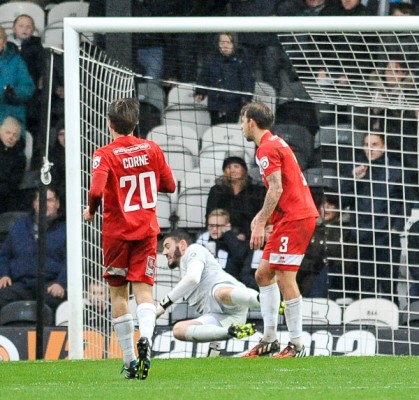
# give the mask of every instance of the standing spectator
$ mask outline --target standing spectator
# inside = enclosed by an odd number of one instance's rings
[[[52,81],[51,113],[51,125],[54,126],[58,123],[59,120],[65,118],[64,107],[65,98],[64,77],[64,57],[63,53],[55,53],[54,56],[53,74]]]
[[[210,190],[207,201],[206,214],[206,220],[208,220],[209,213],[214,209],[221,208],[227,211],[230,215],[231,225],[238,229],[238,233],[242,233],[247,240],[250,236],[250,224],[253,218],[262,206],[265,193],[264,187],[253,183],[248,173],[246,162],[241,157],[231,156],[225,159],[223,163],[223,175],[219,178],[214,186]]]
[[[172,173],[159,146],[154,142],[134,137],[133,132],[138,122],[139,114],[139,100],[126,98],[113,101],[108,108],[108,126],[113,142],[96,150],[93,155],[93,173],[88,204],[83,213],[85,220],[91,223],[104,197],[102,233],[102,241],[105,270],[103,276],[107,281],[110,288],[112,311],[112,322],[122,350],[124,365],[122,371],[127,379],[146,379],[151,365],[151,348],[156,316],[156,309],[152,293],[156,268],[157,236],[160,232],[156,214],[157,191],[174,193],[176,186]],[[133,340],[134,336],[134,328],[133,319],[128,306],[129,284],[130,282],[138,306],[136,311],[141,336],[137,344],[138,360],[136,359]]]
[[[358,158],[355,165],[351,171],[342,171],[345,178],[341,180],[342,204],[343,208],[349,207],[352,211],[351,216],[352,237],[359,247],[361,293],[361,297],[370,297],[382,293],[388,296],[392,302],[396,302],[394,280],[398,275],[398,264],[400,256],[400,233],[404,228],[405,214],[403,199],[403,173],[400,163],[386,148],[384,135],[375,132],[365,134],[363,145],[363,152]]]
[[[21,125],[18,120],[12,117],[5,118],[0,126],[0,213],[16,209],[16,201],[20,184],[24,176],[26,164],[26,158],[23,149],[21,138]]]
[[[60,119],[57,123],[55,127],[56,134],[56,138],[50,152],[50,160],[53,164],[51,171],[52,179],[55,185],[60,188],[61,191],[64,195],[65,191],[65,179],[66,181],[65,172],[65,132],[64,119]]]
[[[248,242],[239,237],[236,231],[230,222],[230,216],[228,212],[222,209],[213,209],[208,216],[207,223],[208,230],[202,234],[197,238],[196,242],[210,249],[212,245],[213,247],[211,251],[219,264],[225,271],[239,280],[244,261],[248,252]]]
[[[39,192],[33,202],[33,210],[31,214],[16,221],[6,238],[0,250],[0,308],[13,301],[37,299],[38,251],[39,207]],[[45,241],[46,245],[45,280],[45,302],[54,311],[66,297],[67,279],[66,254],[66,229],[65,222],[61,219],[60,206],[60,200],[56,191],[53,187],[49,186],[46,191],[47,195],[46,220],[47,225]]]
[[[199,103],[208,95],[208,106],[211,116],[211,125],[223,123],[234,123],[239,121],[240,110],[243,105],[251,101],[252,94],[237,93],[237,92],[254,93],[255,82],[251,68],[242,51],[236,48],[234,35],[230,33],[220,33],[217,37],[218,39],[217,50],[211,53],[204,62],[200,73],[197,80],[197,84],[204,87],[197,87],[195,100]]]
[[[33,94],[35,87],[25,62],[19,53],[15,45],[7,42],[7,36],[4,28],[0,26],[0,117],[0,124],[7,116],[12,116],[21,121],[22,128],[21,133],[22,137],[25,137],[26,129],[26,121],[27,103]]]
[[[215,356],[219,354],[219,341],[233,338],[244,338],[255,333],[253,324],[245,324],[249,308],[259,308],[258,294],[255,290],[247,288],[233,277],[224,271],[209,251],[199,244],[192,244],[190,237],[184,232],[172,232],[166,235],[163,244],[163,254],[167,257],[169,269],[180,268],[182,278],[178,283],[159,304],[157,308],[157,318],[161,316],[169,306],[184,297],[190,306],[202,315],[195,319],[177,322],[173,328],[174,337],[180,340],[198,342],[211,342],[208,356]]]
[[[198,71],[198,65],[201,65],[203,60],[212,49],[213,37],[213,33],[188,33],[177,33],[166,35],[167,40],[165,50],[165,79],[174,80],[181,82],[196,82]],[[192,2],[186,2],[183,0],[172,0],[169,12],[169,16],[174,17],[222,17],[227,15],[227,4],[230,0],[196,0]]]
[[[280,77],[281,59],[281,49],[276,33],[272,32],[263,33],[259,32],[240,32],[238,35],[238,43],[244,51],[255,76],[258,77],[257,80],[263,81],[271,85],[279,95],[281,87]],[[241,16],[273,16],[277,15],[277,0],[230,0],[231,14],[236,17]]]
[[[165,35],[158,33],[137,33],[133,35],[133,46],[136,51],[137,62],[142,74],[157,79],[162,78],[164,69],[164,47]],[[168,6],[166,0],[135,0],[133,3],[133,17],[149,17],[166,16]]]
[[[269,222],[273,222],[274,228],[267,241],[261,261],[256,273],[256,280],[260,289],[260,297],[261,311],[264,323],[264,333],[261,342],[241,356],[246,357],[256,357],[267,354],[277,358],[304,357],[305,353],[302,337],[302,299],[296,280],[298,270],[315,228],[315,223],[318,213],[307,184],[293,152],[284,140],[270,132],[274,119],[272,112],[264,103],[252,103],[243,107],[241,112],[243,135],[249,141],[253,141],[257,146],[256,160],[267,190],[263,206],[251,223],[252,232],[250,242],[250,249],[258,249],[263,246],[265,238],[265,227]],[[287,346],[281,351],[277,336],[278,310],[280,306],[280,291],[285,300],[285,314],[290,340]]]
[[[44,49],[42,45],[40,37],[34,36],[35,26],[33,18],[25,13],[16,17],[13,24],[13,36],[8,40],[16,45],[20,54],[25,61],[30,75],[35,85],[35,90],[31,99],[28,103],[28,110],[26,118],[27,128],[32,134],[35,142],[34,147],[37,147],[36,142],[39,136],[40,126],[40,122],[41,94],[43,86],[43,75],[45,71],[45,58]]]

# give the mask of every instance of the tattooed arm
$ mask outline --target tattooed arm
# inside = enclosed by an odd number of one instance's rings
[[[272,214],[278,203],[283,190],[282,185],[282,178],[281,171],[279,170],[272,173],[266,178],[269,186],[265,196],[263,207],[255,216],[251,224],[251,228],[252,232],[250,242],[250,249],[258,249],[263,246],[265,233],[264,230],[266,224]]]

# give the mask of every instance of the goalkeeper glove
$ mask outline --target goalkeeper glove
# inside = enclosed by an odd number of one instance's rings
[[[165,310],[172,304],[173,304],[172,300],[167,296],[161,300],[157,307],[156,314],[156,319],[158,318],[165,313]]]

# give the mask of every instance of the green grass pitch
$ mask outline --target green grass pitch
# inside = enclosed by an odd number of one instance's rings
[[[419,357],[352,357],[337,356],[333,357],[310,357],[299,359],[278,360],[266,358],[251,359],[229,358],[164,359],[153,359],[149,376],[145,381],[125,380],[119,372],[122,364],[121,360],[45,361],[0,362],[0,399],[40,399],[44,400],[67,399],[109,399],[178,400],[201,399],[205,400],[220,399],[276,399],[280,400],[323,399],[354,399],[358,400],[385,399],[419,399]]]

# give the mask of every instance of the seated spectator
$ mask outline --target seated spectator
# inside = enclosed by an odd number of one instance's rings
[[[16,221],[7,236],[0,250],[0,309],[9,302],[21,300],[37,300],[37,294],[39,211],[39,193],[36,193],[31,214]],[[59,304],[66,299],[67,278],[66,257],[66,227],[60,216],[60,201],[54,188],[48,187],[46,194],[47,201],[46,218],[47,227],[45,240],[46,244],[45,283],[45,302],[54,312]]]
[[[375,131],[371,131],[364,136],[363,151],[356,160],[354,164],[346,166],[347,170],[342,172],[341,188],[343,209],[347,207],[352,211],[350,224],[352,236],[352,241],[356,243],[359,249],[361,296],[366,297],[376,296],[380,293],[386,295],[389,300],[396,302],[395,294],[396,290],[395,279],[398,275],[400,255],[400,234],[404,229],[406,215],[410,215],[410,210],[406,210],[406,205],[404,201],[404,186],[403,171],[399,160],[386,150],[385,135]]]
[[[65,192],[65,131],[64,120],[60,119],[57,123],[55,127],[56,135],[57,135],[54,143],[50,151],[50,157],[49,161],[54,164],[51,168],[52,181],[55,186],[60,189],[60,192],[64,194]]]
[[[415,15],[415,8],[413,4],[409,2],[403,1],[392,1],[389,6],[389,15],[392,16],[410,16]]]
[[[248,174],[247,166],[245,162],[242,158],[236,156],[226,157],[223,163],[223,175],[219,178],[214,186],[210,190],[207,202],[206,217],[207,221],[209,213],[214,209],[221,208],[229,212],[232,225],[238,229],[240,233],[244,234],[247,240],[250,238],[250,224],[256,214],[262,207],[266,190],[262,185],[253,184]]]
[[[409,230],[407,246],[408,247],[407,262],[409,270],[411,281],[409,288],[409,294],[411,297],[411,301],[419,301],[419,221],[416,221],[410,228]]]
[[[367,15],[367,8],[361,2],[361,0],[340,0],[336,1],[331,1],[326,4],[319,14],[321,16],[363,16]]]
[[[208,214],[207,223],[208,230],[202,234],[197,238],[196,243],[207,247],[217,260],[220,265],[225,271],[239,280],[244,261],[249,250],[248,242],[241,238],[230,222],[230,216],[228,212],[222,209],[214,209]]]
[[[250,250],[244,262],[243,267],[241,271],[239,280],[243,282],[247,287],[252,288],[259,291],[259,287],[256,282],[255,277],[255,273],[258,267],[263,254],[264,247],[256,250]],[[273,225],[268,223],[265,227],[265,244],[267,241],[269,236],[273,229]]]
[[[43,85],[42,81],[45,70],[45,58],[44,49],[42,45],[40,37],[34,36],[35,26],[34,20],[30,15],[22,14],[15,18],[13,25],[13,33],[8,42],[15,43],[20,54],[25,61],[30,75],[36,87],[31,100],[28,103],[27,115],[26,118],[27,130],[31,132],[36,142],[39,135],[40,125],[40,121],[41,93]]]
[[[4,28],[0,26],[0,118],[0,124],[7,116],[12,116],[21,121],[22,126],[21,135],[25,138],[26,130],[26,123],[27,103],[32,97],[35,87],[25,62],[19,53],[15,45],[11,43],[7,43],[7,36]]]
[[[21,125],[18,120],[12,117],[5,118],[0,126],[0,213],[16,210],[17,196],[19,190],[19,186],[22,181],[25,172],[26,164],[26,159],[23,148],[23,144],[21,140]]]
[[[235,123],[239,121],[240,113],[242,106],[252,100],[252,94],[242,94],[236,92],[242,92],[253,93],[255,86],[255,80],[250,66],[242,51],[235,47],[235,40],[233,34],[227,33],[220,33],[218,36],[218,48],[208,56],[204,62],[200,73],[197,80],[197,84],[205,88],[197,88],[195,99],[198,104],[208,95],[208,108],[211,114],[211,125],[223,123]],[[227,91],[220,91],[216,89],[222,89]]]
[[[342,87],[346,86],[352,82],[359,82],[360,77],[372,69],[375,61],[362,35],[351,35],[348,43],[348,38],[341,35],[334,35],[330,37],[319,37],[317,41],[321,56],[324,60],[324,68],[320,68],[318,72],[318,83],[322,85],[336,85]],[[328,2],[320,12],[318,16],[346,16],[350,17],[365,16],[369,14],[369,10],[361,3],[361,0],[339,0],[335,2]],[[343,62],[337,58],[336,53],[352,55]]]
[[[86,326],[92,329],[98,330],[104,333],[108,333],[112,332],[111,321],[111,312],[109,298],[109,294],[106,285],[101,282],[89,282],[87,293],[87,300],[84,306],[84,321]]]
[[[372,89],[375,94],[375,104],[388,104],[393,103],[401,106],[409,104],[409,97],[417,96],[417,92],[415,82],[415,78],[409,72],[409,68],[402,55],[397,56],[393,55],[385,64],[384,68],[371,75],[369,79],[371,83]],[[398,110],[390,110],[388,116],[392,117],[389,122],[394,118],[400,118],[402,111]],[[384,105],[375,107],[372,110],[375,115],[383,113]],[[407,117],[414,117],[414,112],[412,111],[409,113],[405,113]]]
[[[319,209],[320,217],[318,218],[316,228],[297,275],[297,281],[302,295],[306,297],[319,297],[335,299],[343,297],[358,297],[358,288],[357,283],[358,267],[356,262],[357,252],[355,245],[351,245],[351,234],[348,228],[348,223],[342,219],[339,210],[339,198],[335,195],[325,195]]]
[[[301,5],[301,8],[297,11],[296,15],[299,16],[318,16],[323,9],[326,5],[326,0],[304,0]]]

